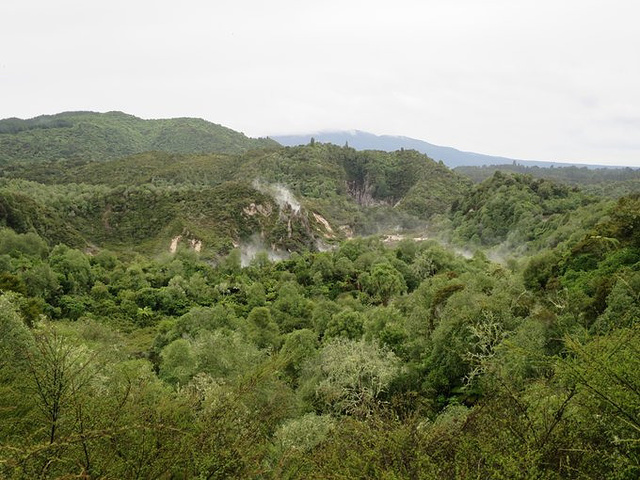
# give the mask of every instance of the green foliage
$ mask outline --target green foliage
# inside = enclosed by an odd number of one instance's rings
[[[387,305],[390,299],[395,296],[406,291],[406,283],[402,276],[392,265],[384,263],[379,263],[372,266],[370,272],[365,272],[359,276],[359,281],[362,285],[365,291],[372,297],[374,301]]]
[[[260,348],[277,348],[280,342],[278,325],[272,319],[271,314],[269,309],[265,307],[254,307],[250,312],[247,318],[248,328],[248,335],[254,344]]]
[[[540,254],[531,258],[523,272],[523,279],[526,287],[532,290],[544,289],[550,279],[556,276],[558,272],[553,270],[558,268],[557,267],[559,259],[557,253],[552,251],[545,251]]]
[[[69,222],[65,220],[59,211],[37,202],[23,194],[0,189],[0,225],[11,229],[19,234],[32,235],[24,238],[25,242],[21,241],[26,249],[37,249],[42,247],[36,243],[38,236],[46,240],[51,244],[62,242],[74,246],[84,245],[82,237]],[[5,237],[4,241],[10,243],[4,248],[10,248],[11,239]]]
[[[575,189],[546,180],[519,175],[507,175],[497,171],[493,176],[475,187],[471,194],[455,202],[451,210],[455,238],[485,245],[494,245],[503,242],[516,246],[528,242],[539,241],[560,225],[569,221],[566,213],[595,202],[593,198],[586,196]]]
[[[302,389],[310,394],[318,407],[328,412],[343,413],[358,415],[367,415],[375,408],[383,393],[387,391],[392,381],[399,373],[398,361],[394,354],[374,344],[361,340],[357,341],[340,338],[336,338],[325,345],[319,353],[318,360],[310,364],[306,382]]]
[[[83,253],[77,250],[69,248],[63,245],[58,245],[52,251],[50,256],[49,263],[53,271],[57,274],[59,283],[65,293],[86,293],[90,287],[92,282],[91,273],[91,267],[88,259]]]
[[[318,347],[318,337],[314,332],[308,329],[302,329],[289,333],[285,339],[280,354],[284,360],[285,364],[284,368],[289,380],[296,385],[299,377],[303,371],[305,364],[316,356]]]
[[[242,134],[221,126],[198,119],[145,120],[119,112],[100,113],[86,112],[68,112],[55,115],[38,117],[30,120],[9,119],[0,121],[0,162],[5,163],[17,160],[31,162],[64,159],[73,160],[77,159],[104,160],[152,150],[158,150],[174,153],[202,153],[213,152],[236,153],[250,149],[279,146],[276,142],[266,139],[257,140],[248,138]]]
[[[581,436],[608,445],[606,457],[602,459],[602,465],[616,465],[616,478],[632,478],[640,472],[639,458],[640,452],[637,441],[640,427],[640,394],[636,374],[640,366],[637,354],[640,337],[640,330],[636,324],[633,328],[621,328],[607,337],[591,339],[584,344],[569,338],[566,343],[569,351],[574,355],[561,364],[561,373],[566,376],[568,383],[575,389],[579,399],[577,415],[594,419],[582,427]]]
[[[364,322],[362,314],[360,312],[348,310],[344,310],[334,315],[328,323],[324,333],[325,338],[338,337],[344,337],[350,339],[359,339],[362,335]]]
[[[334,428],[336,422],[330,415],[317,415],[313,413],[308,413],[299,418],[293,419],[281,425],[274,435],[276,448],[282,452],[291,449],[302,452],[308,452],[326,439],[328,433]]]
[[[161,357],[162,361],[159,376],[171,384],[185,385],[192,377],[196,372],[196,358],[191,343],[185,339],[178,339],[166,346],[162,351]]]
[[[7,164],[0,187],[3,227],[0,231],[0,428],[0,477],[10,478],[638,478],[638,321],[640,317],[640,247],[637,236],[640,204],[637,195],[602,202],[565,185],[499,173],[454,202],[453,197],[468,188],[460,178],[416,152],[364,152],[316,143],[304,147],[249,151],[238,155],[151,153],[102,162],[66,160],[22,167]],[[340,241],[348,233],[414,224],[429,218],[445,239],[476,242],[458,250],[425,238],[422,231],[401,238],[380,236]],[[54,134],[81,127],[70,117],[0,122],[0,136]],[[181,135],[172,136],[174,125],[157,138],[161,148],[179,150],[182,140],[197,144],[205,126],[184,120]],[[136,131],[137,120],[111,115],[113,121]],[[273,262],[273,245],[290,258]],[[86,135],[103,135],[85,122]],[[282,200],[294,195],[301,208]]]
[[[287,282],[280,287],[277,298],[273,303],[273,316],[282,333],[288,333],[294,330],[310,327],[311,311],[311,302],[303,297],[298,286],[292,282]]]
[[[530,167],[515,165],[495,165],[478,167],[468,166],[455,167],[454,171],[470,178],[475,182],[479,183],[494,175],[498,171],[504,173],[508,172],[529,175],[535,178],[539,178],[567,184],[580,186],[591,194],[616,198],[638,192],[640,188],[640,170],[631,168],[596,168],[569,166],[548,168],[535,166]]]

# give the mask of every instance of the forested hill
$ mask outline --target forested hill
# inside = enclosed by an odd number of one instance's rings
[[[35,164],[15,163],[4,168],[0,201],[5,224],[22,234],[32,230],[50,241],[63,241],[67,231],[79,232],[89,244],[119,246],[163,245],[166,251],[171,240],[185,231],[212,253],[225,251],[257,234],[266,244],[296,251],[314,244],[314,236],[333,241],[349,235],[373,233],[383,229],[414,226],[436,214],[444,214],[455,199],[469,188],[470,182],[444,166],[415,151],[381,152],[358,152],[350,148],[316,143],[308,146],[256,150],[236,155],[215,154],[193,155],[149,152],[106,162],[60,160]],[[301,207],[292,217],[292,209],[279,210],[282,194]],[[263,209],[257,216],[253,210],[258,206]]]
[[[518,173],[575,185],[590,185],[605,182],[619,182],[631,180],[640,180],[640,168],[612,168],[589,168],[585,166],[565,166],[558,168],[547,168],[536,166],[529,166],[516,163],[506,165],[462,166],[455,168],[455,171],[469,177],[475,182],[480,182],[494,175],[496,171]]]
[[[32,162],[63,159],[105,160],[153,150],[175,153],[207,153],[212,152],[237,153],[256,148],[280,146],[275,141],[267,139],[253,139],[231,129],[196,118],[146,120],[120,112],[97,113],[93,112],[67,112],[54,115],[45,115],[26,120],[14,118],[0,120],[0,164],[6,164],[12,161],[27,161]]]
[[[478,167],[468,166],[456,167],[455,171],[469,178],[475,182],[481,182],[493,176],[498,172],[522,174],[537,178],[580,187],[585,192],[602,197],[617,198],[626,195],[640,192],[640,168],[588,168],[584,166],[565,166],[557,168],[542,168],[538,166],[527,166],[514,163],[510,165],[495,165]]]
[[[576,232],[581,232],[588,225],[598,221],[603,214],[602,207],[608,203],[597,196],[586,194],[576,187],[519,174],[509,174],[497,171],[493,176],[476,185],[465,195],[454,201],[449,216],[451,223],[453,240],[460,244],[490,247],[501,246],[506,247],[511,251],[517,250],[521,253],[527,250],[536,250],[553,247]]]

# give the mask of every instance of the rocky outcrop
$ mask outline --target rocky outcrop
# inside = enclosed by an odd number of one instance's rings
[[[316,213],[312,213],[313,216],[317,223],[324,227],[320,231],[324,230],[323,235],[326,239],[335,238],[335,233],[327,220],[322,216]]]
[[[373,194],[374,188],[371,184],[365,181],[364,183],[353,181],[346,181],[346,188],[348,195],[352,197],[359,205],[367,207],[386,205],[393,205],[392,201],[382,199],[374,198]]]
[[[273,211],[272,205],[265,205],[252,203],[243,209],[243,212],[249,216],[253,216],[257,214],[267,217],[271,215]]]
[[[189,238],[189,233],[187,232],[182,235],[178,235],[172,238],[169,249],[170,253],[176,253],[178,246],[183,239],[187,242],[188,247],[197,252],[201,252],[203,245],[202,241],[193,237]]]

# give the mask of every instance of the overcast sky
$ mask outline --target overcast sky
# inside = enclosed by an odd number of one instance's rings
[[[341,129],[357,129],[379,134],[403,135],[464,150],[523,159],[640,165],[640,0],[352,0],[231,0],[0,0],[0,116],[25,118],[71,110],[124,111],[143,118],[200,117],[255,136]]]

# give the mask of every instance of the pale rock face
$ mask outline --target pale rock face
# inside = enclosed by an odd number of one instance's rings
[[[181,234],[171,239],[171,241],[169,249],[172,254],[176,253],[179,244],[183,237]],[[194,238],[188,240],[190,248],[197,252],[201,251],[203,246],[202,241]]]
[[[339,227],[339,230],[344,234],[347,239],[351,239],[355,236],[354,235],[352,228],[348,225],[343,225]]]
[[[382,200],[373,198],[373,186],[366,182],[362,185],[354,181],[352,182],[346,182],[346,186],[348,194],[360,205],[369,207],[370,206],[389,205],[389,202]]]
[[[270,205],[266,205],[251,203],[248,207],[243,208],[243,212],[249,216],[253,216],[259,214],[266,217],[270,216],[272,212],[272,208]]]
[[[404,239],[406,237],[403,235],[396,234],[392,234],[390,235],[386,235],[385,239],[383,240],[385,243],[389,243],[398,242]]]
[[[328,221],[323,217],[317,213],[313,213],[315,220],[319,223],[323,225],[327,233],[326,238],[331,238],[334,236],[334,232]]]
[[[251,203],[250,205],[244,208],[243,207],[243,212],[248,215],[250,216],[254,216],[257,212],[256,206],[255,203]]]
[[[420,242],[429,240],[429,237],[425,236],[414,237],[410,237],[406,235],[398,234],[387,234],[383,239],[383,243],[388,244],[394,244],[401,241],[406,239],[410,239],[416,242]]]
[[[180,236],[182,235],[178,235],[171,240],[170,249],[170,253],[174,254],[177,250],[178,244],[182,237]]]
[[[201,251],[202,247],[202,241],[195,239],[191,239],[190,242],[191,247],[194,251],[199,252]]]

